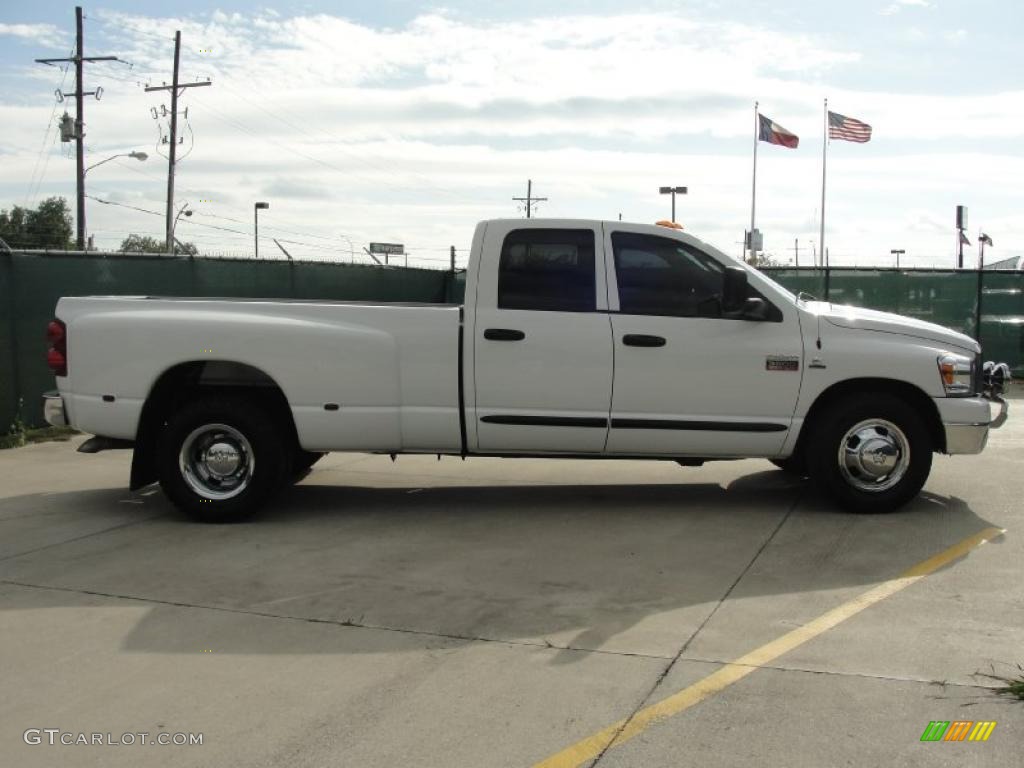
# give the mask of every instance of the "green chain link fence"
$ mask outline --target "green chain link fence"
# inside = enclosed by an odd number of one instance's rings
[[[1024,271],[930,270],[902,270],[834,267],[829,269],[764,268],[763,272],[793,292],[805,291],[819,299],[896,313],[928,321],[960,331],[980,340],[985,359],[1008,362],[1017,378],[1024,375]]]
[[[115,295],[144,295],[438,302],[448,301],[452,282],[447,271],[299,261],[197,258],[106,253],[31,253],[15,252],[0,253],[0,345],[0,435],[19,417],[27,427],[42,426],[41,394],[55,387],[53,375],[46,365],[45,329],[60,296]]]
[[[0,254],[0,374],[0,434],[19,417],[28,426],[41,426],[41,394],[55,385],[45,361],[45,329],[59,297],[78,295],[131,295],[206,296],[462,303],[465,290],[465,273],[409,268],[388,268],[340,263],[174,257],[92,253],[84,254],[7,252]],[[764,272],[793,292],[804,291],[820,299],[894,312],[934,322],[978,337],[978,321],[985,358],[1009,362],[1016,377],[1024,376],[1024,271],[985,271],[891,270],[835,267],[828,270],[781,268],[766,268]]]

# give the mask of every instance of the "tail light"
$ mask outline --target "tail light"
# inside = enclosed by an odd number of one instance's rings
[[[47,340],[49,344],[47,355],[47,364],[56,376],[62,377],[67,376],[67,336],[65,323],[57,318],[50,321],[47,327]]]

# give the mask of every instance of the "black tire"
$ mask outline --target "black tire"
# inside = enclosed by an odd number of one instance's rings
[[[309,474],[313,465],[327,454],[320,452],[311,452],[296,448],[293,454],[292,463],[291,480],[292,484],[298,483]]]
[[[240,397],[214,396],[187,403],[170,417],[158,440],[157,463],[159,481],[164,492],[177,507],[196,520],[209,523],[231,523],[247,519],[279,490],[291,473],[292,449],[286,431],[259,400]],[[231,474],[219,475],[210,469],[220,461],[219,470],[227,470],[233,463],[239,468]],[[219,447],[220,456],[213,455]]]
[[[792,475],[796,477],[804,478],[808,476],[807,462],[805,456],[801,453],[782,459],[770,459],[771,463],[788,474]]]
[[[923,416],[905,400],[888,393],[876,392],[858,394],[834,403],[809,426],[812,431],[807,451],[809,473],[817,486],[846,510],[858,513],[889,513],[904,505],[918,494],[928,477],[931,467],[933,447],[929,429]],[[840,450],[843,445],[847,447],[842,455],[849,458],[840,463]]]

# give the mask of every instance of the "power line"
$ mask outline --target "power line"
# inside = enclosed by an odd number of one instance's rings
[[[310,232],[291,229],[277,225],[264,225],[264,228],[271,231],[282,232],[303,237],[323,240],[337,244],[337,237],[347,237],[353,233],[342,232],[336,237],[321,235]],[[195,215],[223,220],[248,226],[248,222],[237,218],[215,214],[199,210],[193,209]],[[155,176],[134,165],[127,164],[119,160],[114,160],[115,164],[147,178],[155,182],[160,180]],[[197,196],[205,193],[190,187],[181,187]],[[447,250],[447,247],[431,247],[422,249],[412,245],[419,250]]]
[[[292,129],[312,139],[318,139],[314,134],[259,104],[248,99],[228,84],[227,89],[240,99]],[[426,188],[441,192],[452,196],[459,201],[466,201],[471,200],[465,194],[445,187],[439,186],[428,178],[416,172],[406,170],[399,172],[420,180]],[[345,147],[335,144],[336,149],[372,170],[389,173],[393,172],[397,169],[387,167],[369,160],[356,152],[349,151]],[[318,132],[337,142],[344,141],[341,137],[322,128],[316,128]]]
[[[50,133],[58,107],[63,98],[62,94],[59,99],[55,97],[54,104],[44,134],[44,138],[30,178],[29,188],[25,198],[26,207],[33,201],[48,167],[49,155],[47,151]],[[62,76],[55,93],[62,93],[70,65],[68,62],[62,69]],[[36,175],[40,163],[43,159],[44,153],[46,157],[42,172],[40,172],[37,184]],[[73,48],[69,56],[74,54]]]
[[[81,6],[76,6],[75,12],[76,20],[76,43],[74,56],[62,58],[52,58],[36,59],[35,62],[51,65],[61,62],[75,63],[76,73],[76,87],[74,95],[76,102],[76,117],[74,123],[74,137],[76,145],[77,248],[82,251],[85,247],[85,174],[83,141],[84,137],[84,95],[95,95],[98,101],[102,92],[99,88],[93,91],[85,92],[83,82],[83,64],[101,61],[120,61],[114,56],[84,57],[83,15]],[[65,138],[62,126],[62,141],[71,139]],[[61,97],[67,95],[60,89]]]
[[[178,116],[177,105],[180,90],[211,85],[211,81],[179,84],[179,75],[181,34],[179,29],[175,34],[173,73],[171,85],[153,86],[147,86],[144,92],[165,91],[169,90],[171,94],[170,125],[170,139],[168,163],[167,197],[166,212],[166,242],[169,253],[173,253],[174,207],[174,188],[177,140],[177,120]]]

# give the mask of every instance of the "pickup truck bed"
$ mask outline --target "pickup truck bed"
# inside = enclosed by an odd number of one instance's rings
[[[304,450],[461,451],[458,391],[460,308],[454,305],[259,300],[120,297],[62,298],[59,314],[69,326],[72,351],[65,403],[70,421],[83,431],[115,438],[134,439],[144,403],[162,375],[180,365],[203,361],[205,383],[247,381],[246,366],[275,382],[288,402]]]

